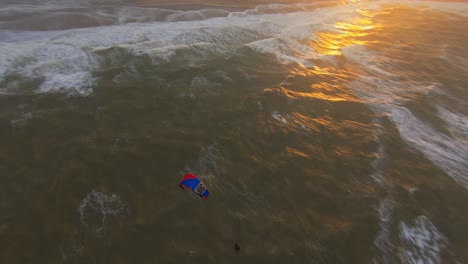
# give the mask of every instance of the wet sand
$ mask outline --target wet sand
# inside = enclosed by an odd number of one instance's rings
[[[172,1],[162,0],[143,0],[141,1],[136,1],[133,5],[139,6],[152,7],[158,7],[165,6],[180,9],[178,8],[188,9],[189,6],[192,9],[198,9],[202,7],[204,8],[208,6],[215,8],[236,8],[243,9],[250,8],[254,7],[258,5],[271,4],[286,4],[302,3],[305,1],[291,0],[252,0],[242,0],[229,2],[220,0],[189,0],[191,1],[183,0],[176,0]],[[307,1],[310,3],[315,1]],[[322,2],[321,0],[316,2]]]

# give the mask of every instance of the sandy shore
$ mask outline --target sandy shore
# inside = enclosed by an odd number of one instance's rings
[[[235,1],[215,0],[152,0],[141,0],[133,3],[133,5],[140,6],[149,6],[158,7],[165,6],[176,7],[184,9],[192,9],[197,7],[207,7],[211,6],[214,8],[218,7],[240,9],[252,8],[258,5],[269,4],[287,4],[300,3],[305,1],[291,0],[239,0]]]

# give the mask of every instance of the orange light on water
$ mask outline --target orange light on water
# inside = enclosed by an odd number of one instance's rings
[[[332,67],[321,67],[315,66],[310,69],[296,69],[290,73],[294,75],[314,77],[317,81],[311,85],[311,91],[303,92],[289,90],[281,87],[281,92],[291,99],[304,98],[314,98],[316,99],[334,102],[345,101],[359,101],[348,89],[344,89],[340,83],[348,81],[354,78],[354,74],[343,69],[339,69]]]
[[[360,101],[356,97],[345,91],[339,91],[342,89],[337,85],[332,87],[329,83],[320,82],[322,83],[313,84],[312,86],[313,92],[301,92],[293,91],[282,88],[281,91],[283,94],[292,99],[303,98],[311,98],[328,101],[332,102],[349,101]]]
[[[334,30],[323,32],[317,32],[317,39],[308,44],[309,46],[319,53],[326,55],[330,55],[337,56],[342,54],[342,48],[353,45],[365,45],[373,42],[366,38],[372,30],[380,27],[380,25],[375,24],[372,20],[372,14],[367,11],[357,10],[361,16],[353,21],[351,22],[337,22],[334,26]]]
[[[298,67],[291,70],[290,75],[301,78],[309,83],[307,88],[292,89],[288,87],[280,87],[279,91],[291,100],[312,99],[328,103],[351,102],[362,102],[347,85],[360,75],[358,69],[352,67],[353,63],[344,63],[340,58],[336,60],[318,60],[314,66],[310,67]],[[319,54],[329,56],[342,56],[344,48],[357,45],[364,46],[376,43],[376,38],[372,35],[383,26],[374,22],[373,17],[380,14],[377,13],[356,9],[351,13],[357,16],[353,19],[346,19],[346,21],[339,21],[331,25],[328,30],[315,33],[315,37],[310,40],[307,45]],[[313,128],[317,120],[313,122],[306,122],[298,116],[296,120],[302,120],[306,127]],[[328,127],[334,124],[321,124]]]

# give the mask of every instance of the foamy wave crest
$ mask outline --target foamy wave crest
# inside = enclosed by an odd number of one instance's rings
[[[399,235],[402,246],[399,255],[400,259],[403,264],[410,264],[421,263],[434,264],[443,263],[441,259],[441,252],[448,246],[448,239],[441,233],[438,230],[426,216],[420,216],[409,223],[401,222],[399,227],[400,231],[400,235]]]
[[[15,80],[15,83],[10,83],[9,87],[21,86],[22,82],[32,80],[38,80],[40,84],[37,90],[39,92],[47,92],[65,90],[71,91],[78,94],[85,95],[89,94],[97,78],[93,77],[90,71],[92,67],[92,63],[87,54],[78,47],[72,44],[56,43],[40,43],[36,44],[22,43],[14,43],[0,49],[7,52],[0,56],[0,74],[3,78],[0,77],[0,82],[4,81],[9,78]],[[21,76],[18,80],[18,75]]]
[[[448,124],[447,128],[450,132],[452,136],[459,140],[465,147],[465,149],[468,149],[468,118],[466,115],[452,111],[450,111],[444,107],[440,106],[437,106],[437,112],[438,116]],[[467,161],[468,163],[468,159],[464,159]],[[464,154],[468,155],[467,153]]]
[[[287,124],[288,122],[286,118],[278,112],[276,111],[275,111],[271,113],[271,117],[282,124]]]
[[[202,20],[215,17],[225,17],[229,15],[230,13],[223,10],[209,9],[207,10],[191,11],[179,12],[169,15],[165,18],[165,21],[175,22],[176,21],[189,21]]]
[[[376,236],[374,240],[374,244],[377,248],[379,252],[379,255],[373,259],[372,263],[382,263],[386,264],[394,263],[394,246],[390,239],[391,223],[391,218],[395,208],[395,202],[390,198],[388,197],[383,200],[380,203],[378,210],[380,222],[379,223],[380,230]]]
[[[149,57],[156,71],[170,69],[177,70],[208,65],[215,60],[238,56],[243,47],[249,47],[256,52],[272,54],[283,64],[296,63],[308,68],[314,65],[309,61],[317,56],[314,50],[304,43],[321,25],[334,22],[337,18],[323,14],[337,12],[324,8],[319,12],[307,9],[306,5],[300,6],[272,5],[258,8],[254,11],[236,12],[227,13],[219,10],[204,10],[187,12],[123,7],[108,7],[97,10],[79,9],[62,10],[58,7],[34,7],[20,12],[16,20],[27,19],[27,14],[65,12],[90,13],[96,23],[90,27],[42,31],[30,29],[21,31],[9,29],[7,24],[0,25],[8,29],[0,31],[0,86],[8,92],[19,92],[26,87],[31,91],[31,82],[36,85],[36,92],[65,91],[72,91],[77,94],[87,95],[92,92],[101,73],[108,68],[123,67]],[[5,21],[13,19],[8,11],[3,10],[0,15]],[[143,17],[140,21],[135,14]]]
[[[354,45],[343,49],[343,54],[350,59],[362,66],[361,72],[365,73],[356,80],[348,84],[360,98],[365,99],[365,102],[372,105],[379,110],[390,108],[396,105],[402,105],[411,100],[416,99],[429,93],[437,88],[438,84],[430,82],[424,82],[413,80],[408,80],[402,81],[402,76],[398,74],[390,72],[385,69],[384,65],[390,65],[393,63],[392,59],[380,56],[374,52],[367,49],[363,46],[358,46]]]
[[[429,124],[418,119],[408,108],[404,107],[407,103],[427,98],[430,93],[440,93],[440,84],[429,82],[424,82],[404,73],[396,71],[390,72],[386,70],[392,65],[398,68],[398,62],[389,57],[368,50],[362,46],[351,46],[343,50],[344,55],[362,67],[362,75],[356,80],[349,84],[355,93],[378,112],[387,114],[399,130],[402,139],[414,148],[420,151],[434,164],[443,170],[457,182],[468,189],[468,179],[466,172],[468,165],[468,155],[466,151],[468,145],[466,140],[467,134],[466,116],[450,112],[440,106],[437,101],[428,101],[427,105],[433,105],[438,110],[437,114],[445,121],[447,130],[451,132],[449,135],[437,130]]]
[[[0,78],[0,87],[8,87],[16,91],[25,86],[31,87],[31,82],[13,84],[17,79],[34,80],[39,92],[70,90],[83,94],[88,94],[93,91],[100,74],[109,67],[123,67],[136,61],[141,62],[148,56],[156,70],[164,71],[165,66],[172,66],[175,70],[208,65],[214,60],[242,56],[242,51],[248,50],[260,55],[252,61],[256,69],[265,55],[273,55],[271,61],[286,64],[295,64],[307,68],[314,67],[316,60],[330,57],[319,52],[310,44],[318,36],[318,32],[328,32],[337,30],[334,24],[352,21],[361,15],[353,2],[339,6],[318,8],[321,4],[275,5],[266,5],[242,12],[232,12],[210,9],[195,11],[175,11],[152,8],[124,7],[120,6],[94,8],[34,7],[29,7],[25,11],[17,10],[13,5],[0,10],[0,25],[4,30],[0,31]],[[8,23],[27,18],[28,14],[35,16],[37,12],[49,16],[62,16],[62,12],[71,15],[70,19],[63,21],[73,20],[73,15],[88,16],[96,22],[51,30],[45,29],[18,29]],[[342,49],[348,56],[365,56],[363,52],[350,47]],[[239,60],[245,62],[252,56],[248,53],[248,58],[243,57]],[[368,4],[370,8],[376,8],[378,4]],[[11,15],[11,10],[16,10],[17,16]],[[367,63],[367,67],[372,67],[373,63]],[[44,23],[26,23],[27,24],[48,24]]]
[[[462,138],[445,135],[422,122],[411,113],[407,108],[401,107],[395,107],[390,110],[391,114],[390,118],[396,125],[403,139],[412,146],[419,150],[436,165],[441,168],[455,180],[466,188],[468,188],[468,179],[466,173],[468,166],[468,158],[466,137]],[[446,115],[449,115],[447,111]]]
[[[122,214],[128,214],[128,206],[115,194],[107,194],[93,190],[85,196],[81,203],[79,208],[80,216],[81,223],[86,226],[96,227],[96,232],[101,235],[106,226],[106,222],[113,218],[117,217]]]
[[[279,62],[285,64],[289,64],[296,63],[307,68],[314,66],[307,58],[318,58],[314,50],[310,49],[306,52],[302,53],[299,51],[291,54],[291,49],[298,49],[292,46],[288,48],[282,40],[274,38],[251,42],[248,46],[257,52],[262,53],[271,54],[275,56]],[[311,56],[312,53],[316,56]]]
[[[154,48],[146,49],[143,47],[133,47],[132,52],[139,54],[147,54],[150,58],[153,65],[164,71],[178,70],[182,68],[201,68],[211,64],[210,63],[228,53],[229,52],[209,43],[197,43],[193,43],[188,45],[184,44],[167,46],[160,48]]]

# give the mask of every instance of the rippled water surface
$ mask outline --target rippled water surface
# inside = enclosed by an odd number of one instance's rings
[[[37,3],[17,4],[6,1],[0,5],[0,252],[0,263],[274,263],[463,263],[468,261],[468,40],[468,3],[457,3],[380,1],[376,2],[348,1],[285,5],[261,5],[245,11],[235,7],[162,8],[103,3]],[[205,201],[187,191],[182,193],[176,184],[187,171],[199,175],[212,195]],[[234,242],[242,247],[236,254]]]

